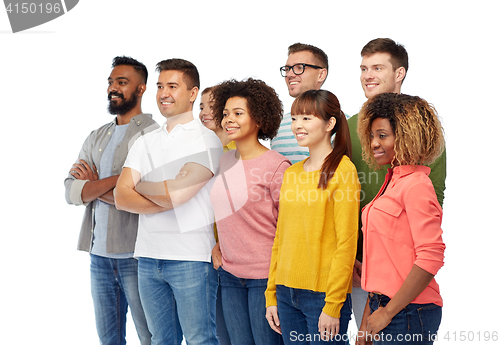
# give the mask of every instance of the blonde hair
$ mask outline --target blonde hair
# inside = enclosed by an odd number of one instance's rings
[[[357,132],[361,142],[363,159],[372,167],[379,168],[372,153],[371,142],[371,128],[373,121],[377,118],[387,118],[395,135],[394,151],[395,155],[392,165],[427,165],[433,163],[443,152],[445,145],[443,130],[435,108],[422,98],[403,94],[385,93],[373,97],[365,102],[358,116]]]

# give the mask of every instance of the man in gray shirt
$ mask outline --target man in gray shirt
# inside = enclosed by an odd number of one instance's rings
[[[137,137],[158,127],[150,114],[142,114],[141,103],[146,87],[148,72],[143,64],[129,57],[116,57],[112,64],[112,71],[108,79],[108,88],[109,112],[116,116],[113,121],[91,132],[85,141],[79,154],[77,162],[73,165],[64,183],[66,200],[69,204],[86,206],[77,249],[89,252],[91,261],[91,290],[94,306],[97,330],[101,344],[125,343],[125,325],[128,306],[130,307],[138,335],[142,345],[151,344],[151,335],[148,329],[142,305],[139,297],[137,275],[137,261],[133,257],[138,225],[138,215],[116,210],[114,203],[113,191],[130,148]]]

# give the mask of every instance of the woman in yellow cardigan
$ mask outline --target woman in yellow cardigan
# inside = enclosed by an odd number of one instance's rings
[[[299,96],[292,105],[292,131],[300,146],[309,147],[310,157],[291,166],[284,174],[279,203],[280,210],[273,249],[266,296],[267,318],[270,325],[275,331],[282,333],[285,344],[316,344],[328,339],[333,343],[348,344],[347,329],[351,312],[350,294],[352,285],[352,273],[356,252],[358,230],[358,216],[360,187],[356,170],[350,159],[351,143],[347,121],[336,96],[325,90],[310,90]],[[335,133],[333,149],[331,143],[331,137]]]

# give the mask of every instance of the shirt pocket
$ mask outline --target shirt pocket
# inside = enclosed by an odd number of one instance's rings
[[[377,211],[381,212],[380,217],[377,217],[378,219],[375,230],[381,235],[390,239],[393,240],[396,231],[398,227],[399,219],[403,211],[403,207],[400,204],[393,200],[388,198],[380,198],[372,205]]]

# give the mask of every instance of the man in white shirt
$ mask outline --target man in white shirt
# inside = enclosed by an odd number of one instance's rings
[[[222,146],[217,136],[194,119],[192,111],[200,86],[198,71],[192,63],[181,59],[171,59],[158,62],[157,104],[166,121],[161,128],[137,140],[130,151],[115,190],[116,205],[119,209],[140,214],[135,254],[139,261],[139,290],[152,336],[152,344],[181,344],[183,332],[188,344],[220,344],[216,338],[215,307],[217,284],[217,273],[211,265],[211,251],[215,243],[213,228],[214,217],[209,196],[212,178],[218,171],[219,160],[222,154]],[[182,178],[175,178],[181,170],[185,172]]]

